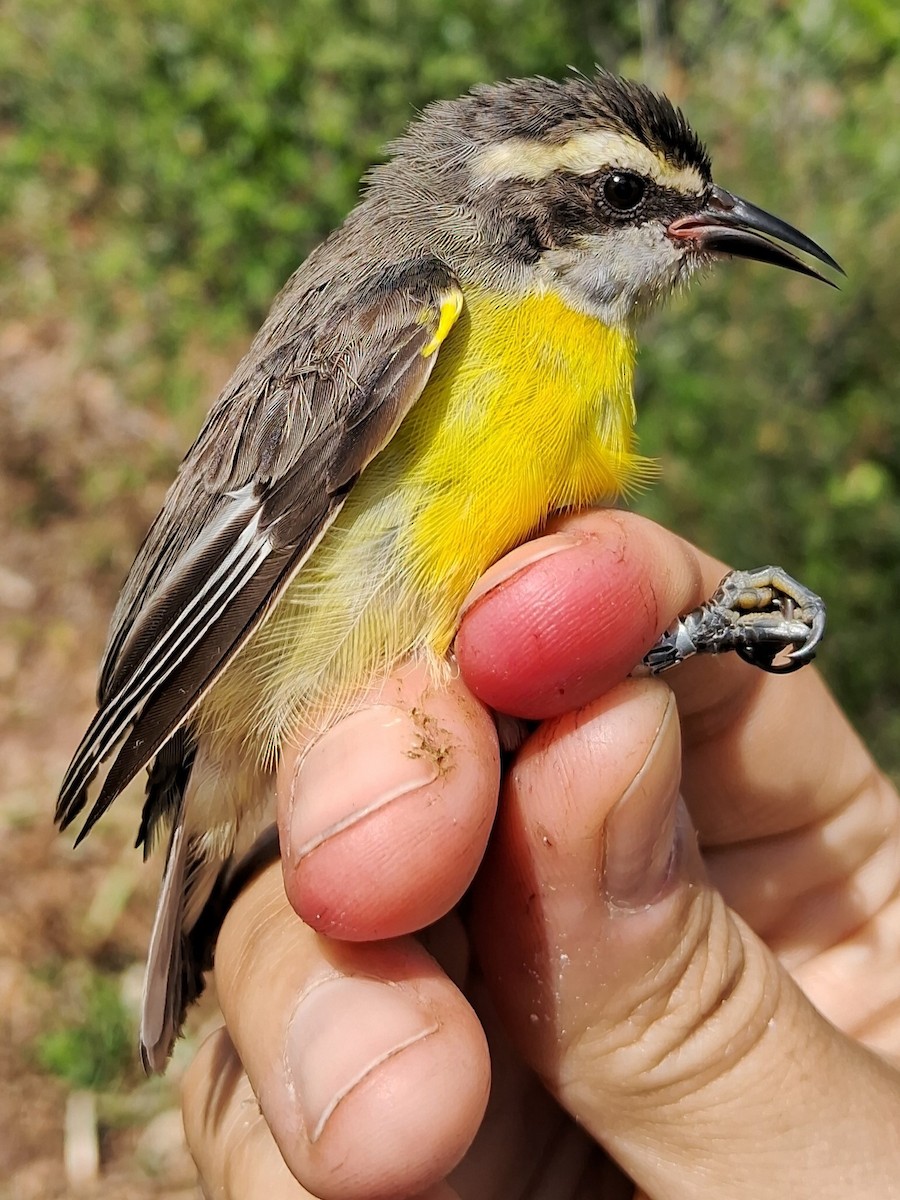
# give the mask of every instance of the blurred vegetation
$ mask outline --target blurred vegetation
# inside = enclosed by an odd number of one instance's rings
[[[752,264],[728,264],[644,332],[640,385],[642,449],[663,460],[663,481],[639,503],[647,512],[732,561],[748,566],[776,560],[826,596],[832,623],[821,665],[886,765],[900,771],[900,673],[890,656],[900,584],[900,282],[898,278],[900,147],[894,128],[900,105],[900,9],[893,0],[670,0],[464,0],[450,7],[424,0],[100,0],[8,0],[0,36],[0,241],[9,264],[0,279],[0,304],[21,314],[78,313],[91,359],[114,374],[131,400],[192,428],[211,398],[196,365],[196,346],[245,341],[287,274],[353,203],[360,174],[421,104],[491,78],[602,65],[647,79],[677,98],[712,148],[718,181],[802,227],[834,253],[849,272],[841,293]],[[129,485],[136,490],[172,471],[158,456],[130,466]],[[96,476],[122,466],[97,462],[82,483],[86,494],[110,496]]]
[[[79,964],[76,987],[69,979],[62,987],[57,980],[55,990],[60,999],[56,1023],[36,1039],[34,1050],[38,1063],[46,1070],[62,1079],[72,1088],[108,1089],[135,1075],[134,1056],[134,1028],[116,980]]]

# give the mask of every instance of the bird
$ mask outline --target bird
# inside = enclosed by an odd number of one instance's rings
[[[557,81],[541,77],[501,81],[425,107],[366,177],[359,203],[288,279],[247,352],[212,407],[135,559],[114,612],[99,677],[98,708],[62,782],[55,819],[64,830],[89,806],[79,842],[142,769],[148,777],[137,843],[147,853],[167,837],[165,866],[147,960],[140,1039],[146,1071],[162,1071],[212,959],[208,919],[238,861],[273,814],[274,775],[287,737],[303,721],[326,726],[347,711],[358,691],[404,660],[420,659],[437,679],[446,671],[461,603],[478,577],[502,554],[539,532],[552,515],[615,500],[650,479],[654,466],[635,449],[635,327],[641,317],[716,260],[743,256],[831,282],[788,247],[839,271],[836,261],[800,231],[714,183],[709,153],[679,108],[646,86],[599,70]]]

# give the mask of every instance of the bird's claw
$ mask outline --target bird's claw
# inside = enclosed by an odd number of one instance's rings
[[[697,654],[715,654],[732,650],[745,661],[770,673],[786,674],[794,671],[813,660],[824,633],[826,620],[825,606],[821,598],[778,567],[765,567],[750,571],[733,571],[727,575],[709,601],[676,621],[643,658],[635,673],[656,675]]]

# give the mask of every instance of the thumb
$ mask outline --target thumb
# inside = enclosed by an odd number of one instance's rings
[[[494,997],[522,1051],[563,1105],[606,1147],[650,1198],[682,1199],[784,1197],[893,1195],[898,1148],[885,1145],[900,1093],[894,1071],[825,1022],[754,933],[731,911],[706,877],[692,828],[679,798],[680,740],[677,712],[669,689],[657,682],[627,682],[581,711],[545,723],[522,749],[509,776],[492,849],[479,879],[473,933]]]

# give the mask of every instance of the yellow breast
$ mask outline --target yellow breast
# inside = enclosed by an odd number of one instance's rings
[[[336,522],[269,619],[211,692],[200,715],[202,726],[217,737],[254,743],[259,757],[271,761],[288,726],[324,702],[332,712],[355,689],[411,653],[440,659],[451,644],[460,603],[478,576],[505,551],[529,536],[556,510],[586,505],[621,492],[646,472],[646,462],[634,454],[632,380],[634,348],[630,337],[570,309],[556,296],[505,299],[489,294],[467,294],[462,315],[442,348],[426,390],[389,445],[365,471]]]
[[[633,343],[630,337],[570,308],[554,295],[513,298],[469,294],[457,326],[443,347],[428,389],[399,431],[384,466],[391,472],[397,463],[417,508],[403,543],[425,587],[464,591],[495,558],[533,532],[552,511],[585,505],[624,491],[647,464],[634,454]]]

